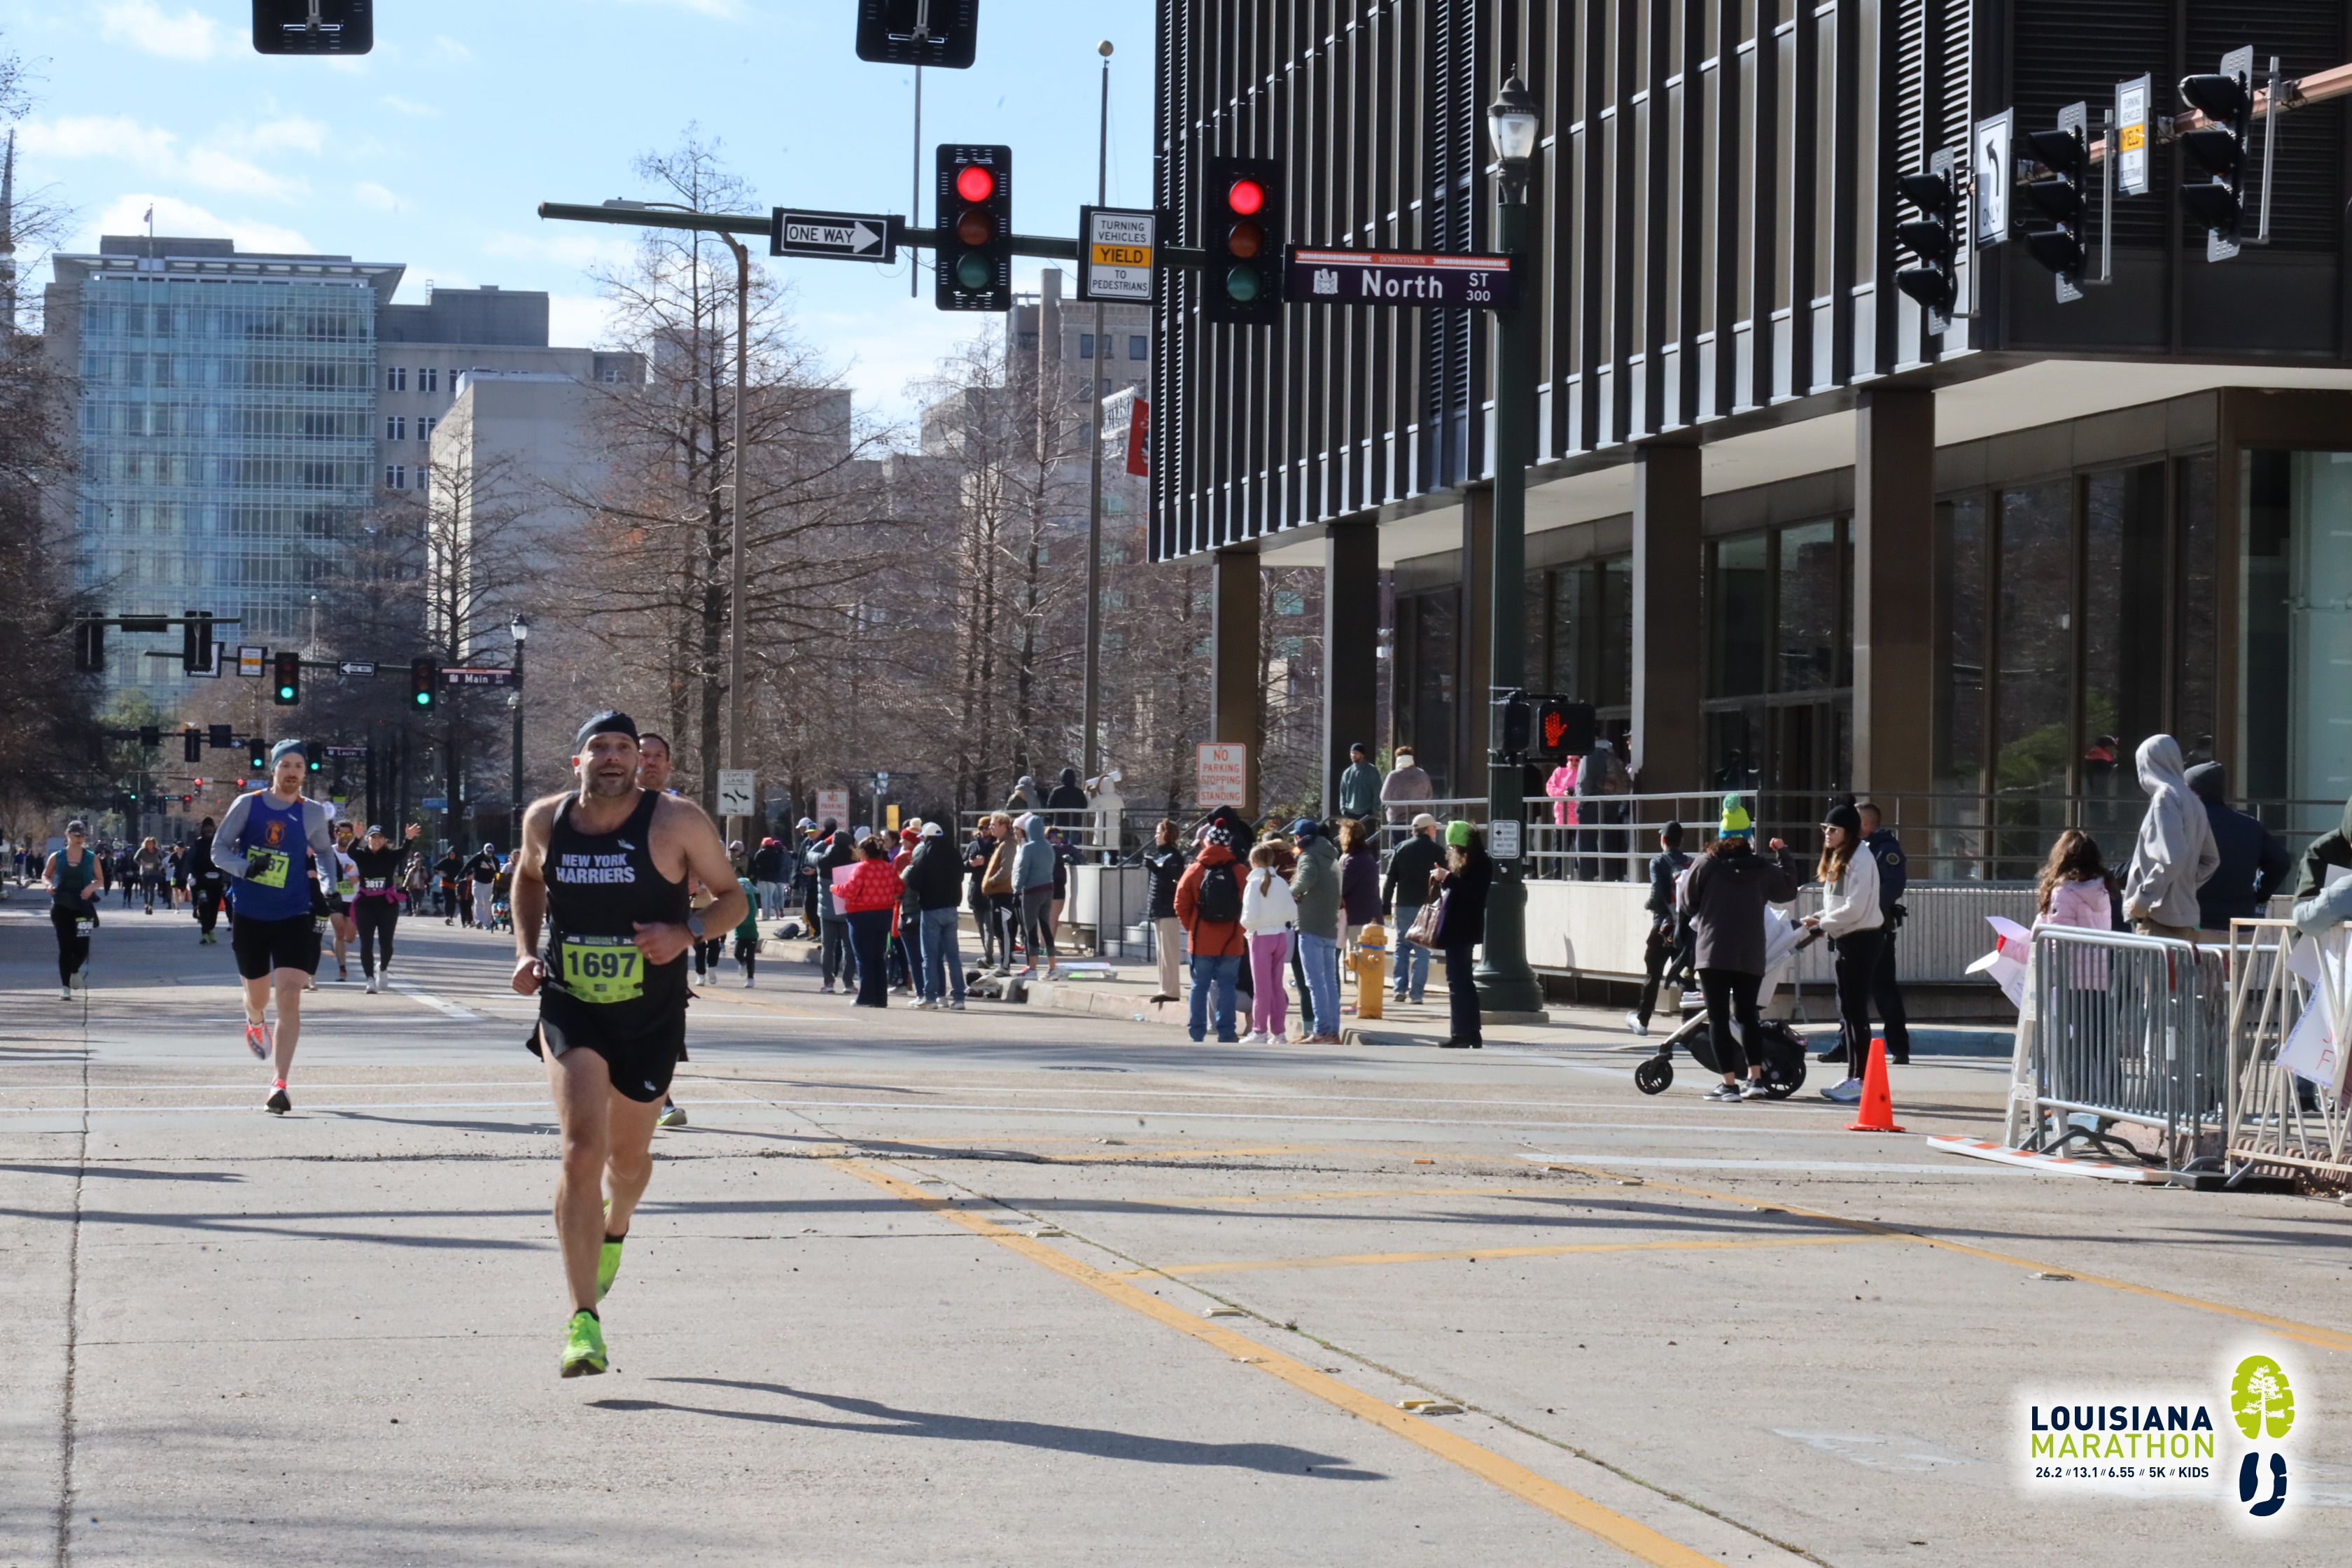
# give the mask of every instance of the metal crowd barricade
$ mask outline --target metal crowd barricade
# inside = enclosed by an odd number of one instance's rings
[[[2178,941],[2067,927],[2043,927],[2034,934],[2031,1027],[2021,1029],[2013,1094],[2012,1143],[2038,1152],[2061,1154],[2072,1143],[2085,1142],[2101,1153],[2179,1168],[2210,1150],[2223,1128],[2229,1078],[2229,963],[2224,949]],[[2161,1160],[2105,1131],[2116,1121],[2148,1129],[2156,1135]]]
[[[2346,953],[2352,929],[2342,926],[2312,940],[2297,961],[2298,932],[2289,921],[2241,919],[2231,921],[2229,1017],[2229,1099],[2223,1157],[2233,1179],[2262,1166],[2308,1172],[2341,1182],[2352,1181],[2352,1104],[2347,1104],[2344,1043],[2352,1028],[2352,984],[2347,984]],[[2309,1037],[2324,1027],[2325,1040]]]

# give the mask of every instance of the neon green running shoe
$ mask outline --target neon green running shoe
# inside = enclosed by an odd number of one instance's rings
[[[600,1302],[609,1292],[614,1283],[621,1262],[623,1250],[626,1237],[617,1240],[608,1239],[602,1243],[597,1276],[598,1299]]]
[[[607,1370],[607,1355],[599,1321],[589,1311],[583,1310],[573,1314],[568,1324],[561,1375],[566,1379],[586,1374],[601,1374]]]

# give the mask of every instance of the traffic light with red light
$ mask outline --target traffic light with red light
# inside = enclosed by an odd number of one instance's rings
[[[1896,289],[1917,302],[1927,316],[1927,330],[1932,335],[1947,331],[1958,300],[1956,213],[1957,195],[1953,156],[1948,148],[1932,153],[1927,170],[1897,177],[1900,197],[1916,209],[1920,216],[1897,224],[1898,241],[1919,259],[1916,265],[1901,268],[1895,276]]]
[[[420,712],[431,710],[436,706],[440,669],[437,661],[430,656],[420,656],[411,659],[412,708]]]
[[[2024,195],[2053,226],[2028,228],[2023,235],[2026,247],[2032,258],[2056,275],[2059,303],[2081,299],[2079,288],[2088,255],[2084,233],[2088,207],[2084,188],[2089,171],[2086,104],[2077,102],[2061,110],[2056,129],[2029,131],[2022,136],[2021,151],[2042,167],[2042,174],[2021,187]]]
[[[1197,228],[1207,259],[1202,274],[1202,311],[1208,321],[1231,324],[1269,324],[1278,319],[1285,262],[1282,170],[1275,160],[1234,157],[1208,157],[1203,162]]]
[[[986,144],[940,144],[936,150],[938,238],[934,304],[943,310],[1003,312],[1012,308],[1012,154],[1008,146]]]
[[[297,650],[278,650],[272,655],[272,694],[276,705],[297,705],[300,702],[301,656]]]

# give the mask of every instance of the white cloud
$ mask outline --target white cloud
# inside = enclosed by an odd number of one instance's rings
[[[292,202],[307,192],[305,184],[211,144],[183,151],[175,133],[123,117],[89,116],[27,121],[20,134],[21,147],[29,154],[66,158],[105,158],[127,163],[149,176],[180,181],[206,189]],[[228,132],[221,138],[226,144],[280,148],[288,142],[247,140],[255,132]],[[309,123],[289,121],[266,129],[268,136],[281,138],[295,133],[287,128]]]
[[[596,346],[608,341],[608,332],[614,308],[610,302],[597,296],[551,294],[550,304],[550,335],[552,345],[566,347]]]
[[[396,195],[383,185],[371,182],[362,182],[353,186],[352,194],[355,200],[362,205],[378,211],[392,212],[400,210],[402,204]]]
[[[224,143],[257,152],[296,151],[316,153],[324,149],[329,129],[324,123],[295,116],[287,117],[241,127],[226,128],[218,134]]]
[[[635,254],[635,241],[621,230],[566,225],[549,225],[542,232],[528,234],[507,232],[491,235],[481,246],[486,254],[505,258],[535,261],[584,269],[593,267],[625,266]]]
[[[443,111],[436,106],[414,101],[396,95],[386,94],[380,100],[396,111],[409,116],[420,118],[439,118]]]
[[[475,57],[471,49],[462,43],[446,35],[437,35],[435,40],[436,50],[439,58],[446,62],[458,63],[473,63]]]
[[[316,253],[319,249],[297,231],[243,218],[223,217],[175,197],[151,194],[124,194],[108,205],[89,229],[88,248],[94,250],[99,234],[142,235],[148,231],[143,215],[152,205],[154,212],[154,231],[160,236],[233,238],[240,250],[289,253]]]
[[[105,38],[111,42],[126,43],[149,53],[171,58],[201,61],[212,58],[218,49],[217,26],[214,19],[192,9],[171,15],[152,0],[110,0],[100,7]]]

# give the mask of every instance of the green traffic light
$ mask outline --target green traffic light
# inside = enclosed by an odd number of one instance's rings
[[[278,689],[278,697],[281,701],[289,702],[293,700],[296,695],[295,688],[281,685]]]
[[[1251,303],[1258,298],[1262,288],[1262,280],[1255,268],[1238,264],[1228,270],[1225,281],[1226,290],[1229,299],[1238,303]]]
[[[433,700],[430,692],[420,691],[415,694],[415,700],[417,705],[421,707],[429,706]]]
[[[987,257],[975,252],[967,254],[957,262],[955,275],[960,285],[969,290],[978,291],[989,289],[994,281],[994,268]]]

